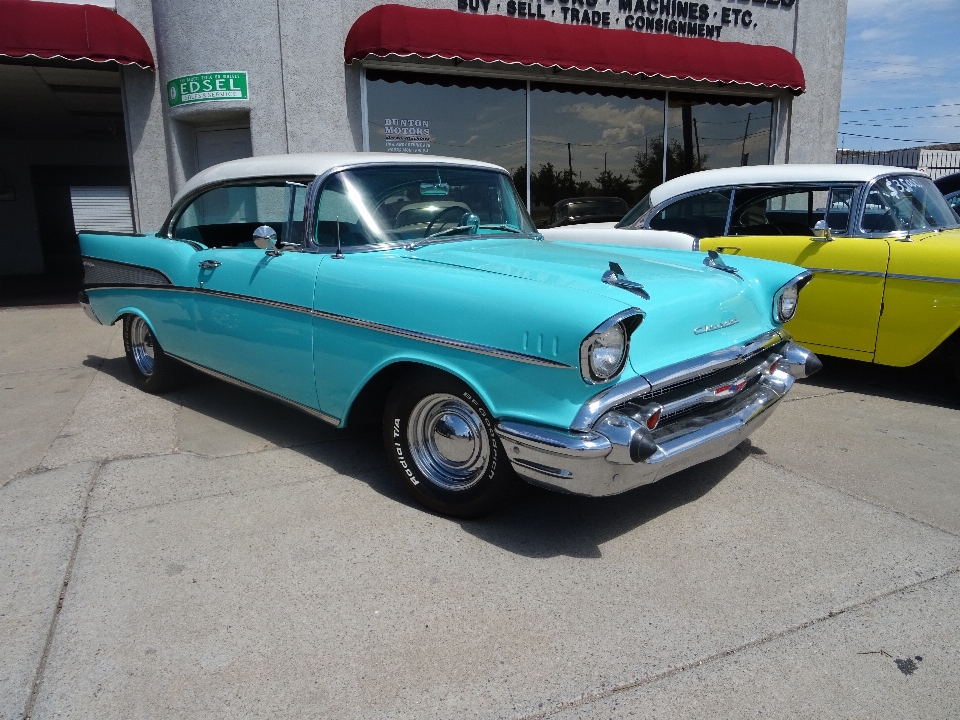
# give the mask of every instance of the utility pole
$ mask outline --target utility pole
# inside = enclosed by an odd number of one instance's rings
[[[605,152],[604,155],[604,174],[608,173],[607,172],[607,152]]]
[[[696,146],[697,160],[697,170],[703,170],[701,156],[700,152],[698,131],[696,118],[693,118],[693,127]]]
[[[748,134],[749,126],[751,118],[752,113],[748,113],[747,121],[744,134],[742,147],[741,160],[741,166],[746,166],[748,157],[745,151],[745,145]]]

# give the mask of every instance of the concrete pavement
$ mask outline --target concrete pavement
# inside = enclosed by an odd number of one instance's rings
[[[942,390],[928,370],[892,371],[836,361],[801,387],[751,441],[720,460],[621,496],[596,501],[527,488],[502,512],[476,522],[439,518],[410,503],[387,470],[377,435],[337,431],[293,410],[216,381],[200,379],[182,391],[161,397],[144,396],[129,384],[117,328],[98,328],[75,307],[0,311],[0,374],[2,419],[0,515],[0,632],[5,650],[0,679],[0,718],[261,717],[561,718],[692,717],[946,717],[956,712],[960,645],[960,478],[955,442],[960,405],[954,386]],[[69,338],[69,352],[58,350],[58,338]]]

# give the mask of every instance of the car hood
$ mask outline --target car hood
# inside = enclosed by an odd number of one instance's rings
[[[645,320],[634,336],[634,346],[656,344],[657,353],[630,353],[634,370],[642,372],[741,342],[773,329],[772,302],[776,290],[804,271],[794,266],[748,258],[735,259],[741,277],[704,265],[705,253],[686,251],[601,246],[559,245],[551,242],[490,239],[439,244],[422,247],[407,256],[413,261],[450,266],[516,278],[567,289],[572,296],[589,292],[645,311]],[[613,262],[620,266],[629,280],[642,284],[650,299],[601,281]]]

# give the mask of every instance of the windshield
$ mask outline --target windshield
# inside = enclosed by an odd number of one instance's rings
[[[650,209],[651,205],[649,194],[632,208],[627,213],[616,225],[617,228],[624,228],[629,227],[635,223],[640,217]]]
[[[884,177],[875,182],[867,197],[862,222],[863,231],[871,233],[886,233],[931,230],[958,226],[958,219],[932,181],[925,177],[909,176]]]
[[[326,247],[342,247],[405,243],[500,233],[535,233],[536,229],[519,200],[510,179],[506,175],[493,171],[417,164],[353,169],[336,174],[327,180],[319,197],[316,216],[315,235],[318,245]]]

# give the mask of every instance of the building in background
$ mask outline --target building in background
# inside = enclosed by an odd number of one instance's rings
[[[926,173],[934,180],[960,171],[960,145],[948,144],[883,151],[837,149],[836,162],[840,164],[862,164],[892,166],[918,169]]]
[[[102,0],[106,7],[19,0],[0,0],[0,273],[8,286],[16,276],[65,288],[80,278],[74,233],[80,226],[149,231],[160,226],[179,187],[199,170],[229,159],[273,153],[356,150],[441,154],[492,161],[509,169],[538,222],[546,219],[553,204],[566,196],[618,196],[632,203],[664,179],[695,170],[745,164],[834,161],[847,3],[806,3],[795,0],[419,0],[415,4],[317,3],[313,0],[209,0]]]

